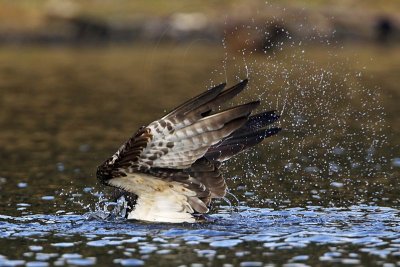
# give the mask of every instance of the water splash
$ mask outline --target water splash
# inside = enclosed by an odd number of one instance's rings
[[[84,214],[84,217],[89,220],[93,219],[94,220],[109,220],[111,221],[125,219],[127,214],[126,215],[128,208],[128,202],[126,201],[124,196],[122,196],[115,201],[117,202],[107,201],[109,200],[104,200],[96,202],[95,209],[95,210]]]
[[[261,192],[258,198],[241,196],[240,200],[249,203],[264,203],[268,205],[272,202],[283,204],[294,191],[304,196],[295,203],[333,204],[340,205],[358,202],[370,202],[377,197],[371,197],[371,191],[378,191],[377,185],[372,188],[368,180],[374,180],[373,186],[379,183],[388,183],[387,176],[391,168],[389,160],[380,151],[388,148],[384,117],[385,113],[381,103],[379,89],[365,86],[363,82],[363,71],[351,68],[351,57],[340,57],[339,53],[343,48],[316,29],[308,38],[299,39],[283,27],[279,29],[282,39],[270,44],[270,50],[257,45],[258,38],[271,35],[266,29],[275,29],[277,25],[284,25],[284,21],[276,19],[261,23],[259,19],[253,19],[226,30],[223,44],[225,52],[223,63],[223,72],[236,80],[246,77],[250,80],[248,94],[239,99],[240,103],[253,100],[255,95],[263,101],[262,109],[276,109],[281,115],[280,123],[283,130],[274,140],[233,160],[235,167],[229,169],[229,176],[239,176],[231,187],[236,187],[243,182],[253,191]],[[330,197],[338,192],[339,188],[346,196],[347,203],[342,202],[340,197]],[[346,188],[329,186],[334,182],[346,184]],[[279,191],[273,192],[273,196],[268,196],[271,185]],[[350,190],[356,190],[363,182],[362,189],[355,194]],[[260,179],[268,172],[269,180]],[[315,45],[315,36],[322,41]],[[304,23],[298,23],[299,27],[307,23],[305,16]],[[398,197],[393,195],[389,198],[393,200]],[[277,185],[287,180],[282,186]],[[240,42],[236,36],[242,37]]]

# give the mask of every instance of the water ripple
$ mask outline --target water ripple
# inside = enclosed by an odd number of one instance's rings
[[[303,252],[316,245],[329,250],[333,248],[342,252],[324,251],[318,258],[319,262],[339,262],[343,264],[360,264],[358,257],[364,255],[387,259],[400,256],[400,211],[392,208],[373,206],[352,206],[348,208],[326,208],[314,206],[304,208],[290,208],[282,210],[247,208],[241,208],[241,212],[231,213],[225,210],[211,216],[212,222],[206,223],[173,225],[130,221],[119,218],[114,220],[88,219],[87,215],[48,215],[38,214],[16,217],[0,215],[0,244],[14,240],[28,240],[24,255],[29,256],[35,254],[37,257],[25,264],[33,266],[49,263],[61,262],[74,265],[99,265],[99,259],[93,255],[70,254],[68,248],[79,247],[96,248],[104,251],[105,255],[117,254],[112,262],[125,266],[141,265],[151,260],[150,255],[160,257],[188,250],[195,253],[196,257],[217,259],[225,257],[225,248],[244,258],[249,257],[243,247],[254,246],[267,254],[290,249],[302,250],[303,254],[286,260],[288,264],[300,261],[304,263],[310,262],[315,251]],[[6,257],[0,258],[0,265],[22,263]],[[348,245],[358,247],[358,253],[346,251]],[[252,262],[250,257],[240,265],[247,266]],[[37,240],[55,240],[49,244]],[[65,252],[61,255],[57,254],[60,250]]]

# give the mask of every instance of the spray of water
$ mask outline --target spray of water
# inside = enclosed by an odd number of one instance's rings
[[[307,38],[292,36],[291,32],[277,25],[285,25],[281,18],[261,23],[256,19],[252,19],[225,32],[223,43],[225,57],[222,63],[222,73],[237,80],[245,78],[250,79],[248,94],[238,101],[244,102],[258,98],[262,100],[262,109],[276,109],[281,115],[280,123],[283,130],[277,137],[260,147],[232,160],[235,167],[229,168],[230,176],[240,177],[233,180],[233,192],[244,183],[247,191],[241,194],[241,199],[257,205],[261,203],[268,205],[272,203],[278,206],[291,203],[298,204],[315,204],[334,205],[370,201],[372,191],[377,195],[376,187],[370,189],[370,180],[376,182],[386,179],[387,159],[377,152],[385,145],[386,138],[382,131],[385,127],[384,110],[380,102],[379,88],[370,88],[363,83],[363,73],[351,68],[352,57],[344,58],[338,55],[345,49],[334,41],[316,31]],[[280,38],[271,43],[260,42],[259,37],[267,38],[277,30]],[[243,38],[239,49],[230,42],[236,42],[239,35]],[[293,193],[298,193],[298,197],[293,199]],[[303,27],[303,23],[299,23],[298,27]]]

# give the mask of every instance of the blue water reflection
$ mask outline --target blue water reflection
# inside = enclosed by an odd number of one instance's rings
[[[23,242],[21,254],[27,259],[0,256],[0,266],[12,266],[20,264],[35,266],[41,262],[56,264],[83,265],[106,265],[107,261],[99,259],[105,256],[115,264],[126,266],[136,266],[149,263],[153,257],[160,259],[168,259],[169,255],[180,253],[192,253],[204,263],[215,259],[224,260],[228,251],[243,259],[244,266],[258,266],[267,262],[252,260],[245,247],[257,248],[263,256],[284,254],[284,251],[291,250],[291,257],[286,259],[286,263],[297,262],[313,264],[314,261],[347,264],[362,264],[361,257],[371,257],[378,262],[394,262],[400,255],[400,210],[386,207],[360,205],[347,208],[327,208],[315,206],[277,210],[241,207],[239,212],[230,212],[228,207],[221,209],[217,214],[210,216],[213,220],[209,223],[172,225],[168,224],[149,224],[126,220],[122,218],[103,220],[94,218],[93,213],[83,215],[75,214],[44,215],[38,214],[16,217],[0,215],[0,243],[2,247],[9,242]],[[174,257],[171,264],[185,263],[185,259]],[[321,250],[317,259],[315,259],[315,245]],[[69,253],[79,248],[84,254]],[[85,255],[85,248],[90,249],[90,253]],[[35,259],[35,263],[26,260]],[[301,254],[295,255],[297,249]],[[6,255],[14,255],[8,251]]]

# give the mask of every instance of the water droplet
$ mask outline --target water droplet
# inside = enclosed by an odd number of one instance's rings
[[[345,185],[344,184],[340,182],[333,182],[330,184],[332,187],[341,188]]]
[[[28,184],[24,182],[20,182],[16,185],[20,188],[25,188],[29,185]]]
[[[132,259],[116,259],[115,258],[114,263],[118,263],[122,265],[123,266],[140,266],[144,265],[145,262],[142,260],[136,259],[130,258]]]
[[[29,246],[29,249],[32,251],[39,251],[43,250],[43,247],[41,246],[37,246],[31,245],[33,246]]]
[[[60,162],[56,164],[56,167],[59,172],[63,172],[65,169],[64,164]]]
[[[400,167],[400,158],[393,158],[392,161],[392,166],[396,167]]]

